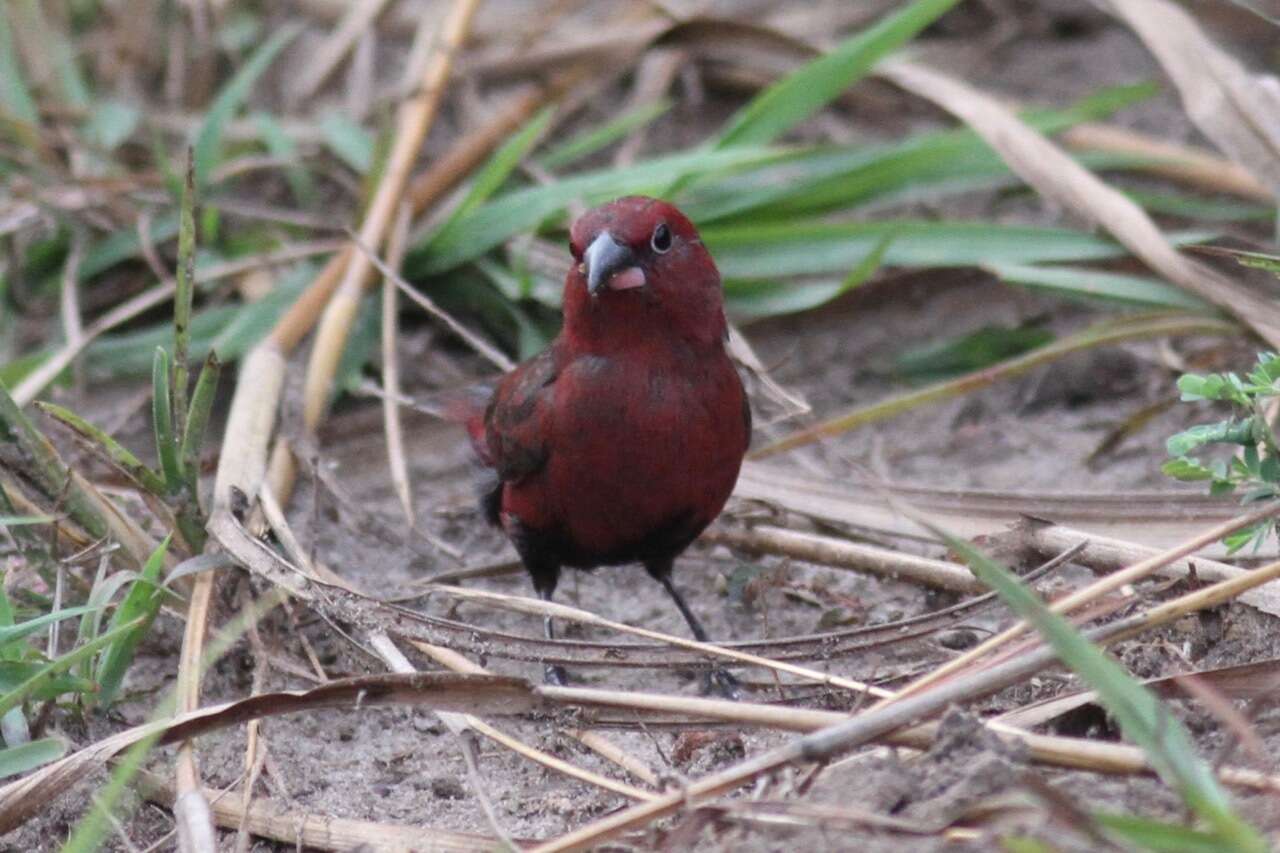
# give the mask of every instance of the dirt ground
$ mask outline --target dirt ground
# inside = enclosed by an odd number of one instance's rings
[[[1157,781],[1035,768],[1020,750],[977,725],[975,719],[1078,687],[1075,677],[1054,670],[966,709],[947,713],[936,743],[922,755],[873,745],[828,766],[799,797],[800,774],[785,774],[729,803],[794,801],[886,816],[918,826],[919,837],[853,823],[834,831],[803,820],[763,819],[750,810],[696,809],[659,824],[629,849],[859,849],[865,851],[991,850],[990,832],[1017,826],[1048,835],[1065,850],[1091,850],[1089,838],[1044,825],[1044,813],[1017,798],[1034,775],[1084,808],[1105,808],[1176,820],[1182,813],[1178,798]],[[1135,412],[1174,395],[1169,351],[1155,343],[1112,347],[780,457],[769,463],[843,480],[867,470],[909,485],[1040,491],[1110,491],[1173,488],[1159,470],[1166,436],[1198,420],[1190,407],[1170,407],[1095,463],[1086,460],[1108,433]],[[822,311],[751,325],[744,330],[779,383],[804,396],[821,416],[908,388],[892,374],[892,358],[912,344],[949,339],[988,325],[1038,320],[1055,332],[1074,330],[1105,314],[1097,308],[1011,290],[973,271],[892,272]],[[262,791],[295,812],[488,833],[456,740],[430,712],[397,709],[323,712],[264,720],[261,731],[269,758]],[[927,54],[981,87],[1057,105],[1107,85],[1161,77],[1135,38],[1100,15],[1072,4],[991,2],[944,21],[924,44]],[[796,562],[696,546],[677,564],[677,580],[715,639],[760,639],[815,633],[836,624],[877,624],[928,612],[958,600],[917,586]],[[379,596],[400,597],[432,573],[456,567],[418,537],[398,543],[403,524],[387,471],[378,403],[367,398],[345,400],[325,431],[320,461],[343,494],[308,478],[288,511],[306,546],[333,569]],[[511,553],[473,507],[468,448],[460,433],[416,414],[406,422],[418,527],[460,549],[474,566]],[[626,805],[623,798],[542,769],[487,741],[480,744],[480,771],[501,826],[516,839],[549,839]],[[1273,618],[1234,604],[1115,647],[1115,653],[1141,677],[1280,656],[1280,634]],[[784,742],[787,734],[709,727],[711,738],[659,727],[610,732],[617,743],[679,783]],[[315,617],[298,610],[296,624],[278,612],[261,629],[274,661],[263,690],[307,687],[304,636],[329,678],[382,670],[381,664]],[[572,574],[561,583],[560,600],[632,624],[683,635],[686,627],[657,585],[635,567]],[[1010,620],[999,605],[982,608],[948,633],[811,665],[891,686],[938,663]],[[126,685],[129,698],[105,719],[58,718],[54,726],[80,745],[144,720],[160,691],[172,682],[182,625],[162,615]],[[914,208],[921,214],[980,215],[1027,222],[1062,223],[1061,213],[1021,193],[992,193]],[[85,808],[88,783],[54,802],[40,818],[0,841],[3,851],[53,851]],[[480,367],[457,352],[432,350],[433,333],[419,324],[406,330],[404,368],[409,393],[426,392],[446,373],[435,359],[478,375]],[[698,679],[669,669],[583,669],[571,673],[576,684],[697,694]],[[241,727],[201,738],[198,757],[207,786],[235,785],[243,772],[245,729]],[[617,768],[544,723],[502,721],[500,729],[603,775],[622,778]],[[1118,121],[1177,140],[1198,138],[1168,92],[1118,115]],[[206,703],[245,696],[253,684],[254,658],[246,645],[220,661],[204,682]],[[868,140],[939,122],[932,112],[916,106],[895,121],[877,125],[875,116],[845,115],[849,127]],[[174,825],[166,809],[141,803],[124,829],[139,848],[161,841]],[[1248,343],[1180,339],[1173,348],[1181,356],[1244,365],[1251,357]],[[539,620],[466,604],[451,615],[474,624],[537,635]],[[1221,724],[1200,710],[1176,701],[1175,707],[1211,758],[1228,743]],[[1242,811],[1266,830],[1280,830],[1280,811],[1274,798],[1241,797]],[[780,689],[761,673],[741,672],[750,699],[776,701]],[[854,697],[781,689],[804,705],[851,707]],[[1280,731],[1265,714],[1258,721],[1270,770],[1280,756]],[[511,594],[531,593],[523,574],[467,582]],[[793,424],[769,423],[768,401],[760,400],[756,444],[785,433]],[[680,106],[649,137],[655,148],[691,115]],[[123,395],[103,388],[77,409],[109,411]],[[536,665],[492,659],[490,670],[540,678]],[[125,428],[141,448],[147,424],[140,410]],[[969,839],[939,840],[938,829],[974,826]],[[151,760],[156,772],[171,773],[172,751],[165,748]],[[444,614],[446,602],[418,599],[413,606]],[[1067,567],[1059,581],[1079,580],[1084,571]],[[258,839],[252,850],[288,849]],[[569,636],[610,636],[572,627]],[[1092,723],[1114,738],[1104,718]]]

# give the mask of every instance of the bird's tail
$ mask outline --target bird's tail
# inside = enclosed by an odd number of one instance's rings
[[[423,397],[415,398],[414,405],[416,409],[451,423],[457,423],[465,428],[473,450],[481,463],[487,467],[492,467],[492,461],[488,446],[484,421],[486,412],[493,393],[492,384],[476,384],[460,388],[437,392]]]

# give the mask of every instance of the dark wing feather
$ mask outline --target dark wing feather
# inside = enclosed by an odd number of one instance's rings
[[[547,458],[547,434],[551,409],[552,385],[558,374],[558,360],[554,346],[524,363],[503,380],[493,397],[485,416],[485,434],[489,461],[498,476],[493,497],[485,501],[486,514],[495,520],[497,511],[496,501],[503,482],[519,481],[541,469]]]

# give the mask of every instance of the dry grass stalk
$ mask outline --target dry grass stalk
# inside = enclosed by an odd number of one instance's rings
[[[504,733],[477,717],[467,714],[436,711],[437,715],[456,737],[462,738],[468,732],[479,734],[527,759],[570,777],[635,800],[645,800],[653,796],[648,792],[578,767],[528,745]],[[414,668],[384,632],[376,632],[370,635],[370,643],[394,671],[402,673],[415,672]],[[449,668],[465,674],[480,675],[487,674],[483,669],[467,661],[464,666],[459,657],[441,656],[454,665]],[[413,644],[424,652],[434,657],[439,648],[422,643]],[[484,808],[490,815],[496,834],[503,835],[491,813],[491,805]],[[481,786],[474,785],[478,797],[483,795]]]
[[[877,73],[906,89],[941,106],[965,122],[1000,154],[1012,171],[1040,193],[1102,227],[1139,258],[1170,281],[1231,313],[1273,346],[1280,346],[1280,305],[1209,268],[1178,253],[1140,206],[1118,191],[1107,185],[993,98],[948,75],[908,61],[892,58],[880,64]]]
[[[1239,61],[1212,42],[1186,10],[1166,0],[1106,0],[1102,5],[1130,26],[1152,53],[1179,90],[1187,116],[1217,147],[1263,182],[1270,191],[1270,202],[1280,195],[1280,88],[1274,76],[1251,75]]]
[[[323,306],[325,312],[307,370],[304,419],[308,430],[314,430],[322,419],[334,373],[372,267],[370,259],[350,246],[334,257],[261,346],[274,347],[288,354],[311,328]],[[379,247],[403,192],[410,169],[444,91],[444,82],[456,52],[464,39],[478,0],[458,0],[443,28],[444,44],[427,67],[423,81],[414,98],[402,105],[395,145],[359,236],[367,245]],[[407,191],[416,214],[435,201],[468,174],[461,169],[479,162],[509,129],[507,123],[519,110],[502,113],[491,125],[503,131],[465,137],[453,151],[427,172]],[[282,438],[275,442],[266,476],[280,501],[288,503],[298,471],[289,443]],[[270,402],[272,423],[278,395]]]
[[[260,798],[247,805],[234,797],[218,797],[216,791],[205,789],[203,793],[210,802],[214,822],[221,827],[234,830],[243,825],[252,835],[286,844],[331,851],[367,850],[379,853],[396,853],[425,848],[442,853],[490,853],[497,839],[479,834],[459,832],[433,827],[400,825],[348,819],[289,810],[284,804]],[[174,792],[160,777],[143,771],[138,778],[142,797],[167,807],[173,802]]]
[[[871,693],[875,695],[889,695],[887,691],[873,687],[862,682],[781,661],[772,660],[751,653],[616,622],[568,605],[480,590],[441,586],[428,590],[434,594],[443,594],[457,600],[487,603],[509,611],[574,622],[654,640],[719,658],[762,667],[773,671],[797,676],[807,680],[860,693]]]
[[[988,591],[964,565],[928,558],[861,543],[766,525],[740,529],[715,526],[701,536],[703,541],[756,552],[780,555],[827,566],[866,572],[961,593],[982,593]]]
[[[260,717],[335,707],[409,705],[467,714],[514,716],[534,710],[546,702],[581,708],[608,707],[682,715],[795,731],[826,731],[819,748],[839,749],[854,745],[849,730],[832,742],[833,731],[863,720],[856,734],[877,737],[890,735],[893,742],[926,749],[933,736],[931,726],[902,727],[932,714],[949,703],[984,694],[1033,673],[1055,659],[1051,650],[1040,648],[961,681],[950,682],[892,708],[874,709],[852,719],[839,713],[709,699],[576,688],[535,687],[519,679],[435,673],[365,676],[333,682],[308,690],[265,694],[205,708],[167,720],[138,726],[97,742],[0,789],[0,834],[19,826],[54,796],[66,790],[132,744],[159,732],[163,743],[189,738]],[[996,730],[1023,740],[1035,760],[1052,765],[1119,774],[1150,773],[1141,749],[1102,742],[1031,734],[994,723]],[[1241,768],[1221,768],[1219,774],[1225,783],[1259,790],[1280,791],[1280,779]],[[1106,626],[1091,633],[1096,640],[1120,636],[1118,628]],[[818,757],[815,753],[802,749],[798,761]]]
[[[375,252],[358,237],[353,234],[352,239],[354,244],[373,266],[415,303],[428,313],[442,322],[455,334],[479,354],[501,371],[508,372],[516,366],[505,354],[478,335],[472,332],[448,313],[435,304],[433,300],[413,287],[395,272],[394,268],[378,258]]]
[[[883,737],[937,713],[950,705],[991,686],[988,682],[1007,681],[1009,668],[1025,671],[1050,656],[1041,652],[992,668],[967,679],[949,681],[891,704],[882,703],[850,718],[844,718],[775,749],[698,780],[678,790],[618,812],[535,848],[540,853],[588,849],[693,804],[730,792],[763,775],[787,765],[823,762],[842,752]],[[1147,767],[1141,749],[1082,741],[1065,744],[1074,739],[1025,736],[1034,756],[1033,739],[1041,751],[1037,757],[1067,766],[1090,765],[1090,769],[1117,772],[1135,757],[1143,768]],[[1279,781],[1246,772],[1245,776],[1271,787]],[[552,698],[571,688],[543,688],[539,694]],[[684,707],[691,708],[690,702],[713,702],[717,705],[733,705],[712,700],[683,700]],[[801,714],[792,717],[792,727],[800,725]],[[704,706],[705,712],[714,713],[721,709]],[[805,716],[813,715],[825,713],[808,711]]]
[[[1069,147],[1075,150],[1137,155],[1154,161],[1140,166],[1143,171],[1210,192],[1228,194],[1263,203],[1273,203],[1275,198],[1271,191],[1246,169],[1203,148],[1174,144],[1123,127],[1086,122],[1063,131],[1058,138]]]
[[[399,341],[398,304],[396,282],[389,276],[384,276],[382,294],[381,334],[384,426],[391,479],[409,527],[414,527],[415,523],[407,463],[404,450],[403,427],[398,400],[400,393],[398,347]],[[411,211],[408,203],[402,203],[388,247],[388,267],[393,270],[398,269],[402,262],[407,242]]]
[[[370,27],[385,7],[387,0],[359,0],[350,4],[339,23],[319,47],[309,53],[308,58],[297,72],[290,90],[291,100],[297,104],[309,100],[332,73],[357,41]]]
[[[619,748],[600,733],[574,730],[569,733],[572,737],[652,786],[658,786],[659,780],[648,765]],[[416,641],[410,641],[415,648],[452,671],[460,673],[485,674],[485,670],[464,656],[450,649]],[[632,799],[644,799],[651,796],[648,792],[629,786],[600,785]],[[492,737],[488,732],[481,730],[482,734]],[[574,772],[580,769],[569,765]],[[571,777],[577,773],[570,772]],[[610,784],[615,780],[607,780]]]
[[[1027,518],[1014,526],[1013,535],[1016,543],[1036,554],[1047,556],[1084,543],[1085,548],[1078,561],[1097,572],[1112,572],[1157,555],[1157,550],[1113,538],[1087,534],[1071,528]],[[1160,575],[1184,578],[1193,575],[1201,581],[1216,582],[1238,578],[1251,573],[1247,570],[1199,556],[1189,556],[1174,561],[1158,569]],[[1280,585],[1264,586],[1242,593],[1237,600],[1270,614],[1280,616]]]
[[[442,26],[440,37],[416,94],[400,107],[393,146],[384,172],[359,232],[360,240],[375,252],[380,249],[388,233],[425,135],[432,123],[442,100],[455,55],[463,44],[479,0],[456,0]],[[308,366],[304,389],[304,426],[313,433],[323,418],[337,365],[359,306],[359,299],[374,269],[367,254],[357,253],[351,256],[338,287],[329,301],[322,316]]]
[[[172,299],[176,286],[170,282],[152,288],[116,306],[85,327],[78,338],[69,341],[58,351],[25,377],[15,388],[12,395],[20,406],[26,406],[76,358],[84,348],[98,336],[146,311]]]
[[[909,539],[927,539],[918,526],[883,499],[886,494],[907,502],[936,525],[964,538],[1001,534],[1027,516],[1049,518],[1082,531],[1089,536],[1106,536],[1161,549],[1188,536],[1188,518],[1202,524],[1233,519],[1239,507],[1232,502],[1186,491],[1128,492],[1123,493],[998,491],[906,486],[868,477],[838,479],[787,470],[779,465],[745,462],[734,494],[737,498],[754,500],[805,517]],[[1211,553],[1226,553],[1217,543],[1206,548]]]
[[[1059,613],[1065,613],[1095,600],[1108,593],[1147,577],[1172,562],[1187,556],[1237,530],[1244,528],[1280,513],[1280,503],[1274,503],[1252,511],[1197,535],[1170,549],[1137,562],[1125,569],[1109,575],[1052,603],[1049,609]],[[967,667],[982,657],[1024,633],[1029,627],[1025,622],[1019,621],[1001,633],[990,638],[902,689],[892,701],[899,701],[902,697],[911,696]]]
[[[200,705],[201,661],[204,653],[206,631],[214,586],[215,572],[202,572],[197,576],[193,585],[186,616],[185,629],[178,665],[176,695],[176,710],[178,714],[196,710]],[[187,740],[180,745],[175,759],[177,796],[174,801],[174,816],[184,851],[217,851],[216,836],[208,803],[203,795],[193,741]]]

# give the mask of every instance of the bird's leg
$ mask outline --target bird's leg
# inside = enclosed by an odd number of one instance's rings
[[[645,565],[648,571],[663,587],[679,609],[695,639],[703,643],[709,642],[707,633],[696,616],[672,581],[670,576],[672,561],[668,561],[664,564]],[[728,699],[733,700],[740,698],[740,686],[738,680],[726,670],[718,666],[712,666],[704,678],[703,693],[716,692]]]
[[[567,673],[562,666],[549,664],[544,666],[544,679],[545,683],[556,686],[568,686]],[[539,596],[542,600],[548,602],[552,601],[558,578],[558,569],[556,574],[551,576],[549,583],[543,576],[542,578],[535,576],[534,583]],[[551,640],[555,639],[552,617],[548,615],[544,617],[544,634],[546,639]]]

